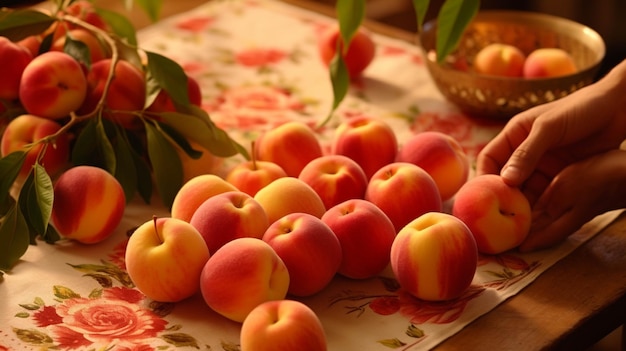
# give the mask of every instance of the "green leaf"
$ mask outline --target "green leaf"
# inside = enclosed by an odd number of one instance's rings
[[[0,161],[0,202],[3,203],[6,201],[9,196],[9,192],[21,169],[27,154],[25,151],[15,151],[4,157]]]
[[[37,205],[35,186],[35,181],[34,172],[31,171],[25,181],[20,192],[19,197],[17,202],[27,224],[31,244],[36,244],[36,239],[39,234],[43,234],[44,229],[41,220],[41,212]]]
[[[81,296],[70,288],[59,285],[54,285],[53,288],[53,292],[56,297],[61,299],[65,299],[80,298]]]
[[[394,349],[406,346],[406,343],[403,342],[397,338],[392,338],[394,339],[388,339],[378,340],[377,342],[381,344],[386,347]]]
[[[182,67],[174,61],[162,55],[151,52],[146,52],[147,58],[148,59],[147,68],[151,78],[155,80],[161,88],[165,90],[169,95],[174,103],[186,107],[190,107],[190,102],[188,94],[188,86],[187,82],[188,78]]]
[[[117,166],[114,176],[121,184],[125,194],[126,202],[129,202],[132,198],[137,189],[137,172],[134,159],[132,153],[132,149],[127,139],[123,128],[115,128],[117,134],[115,139],[114,148]]]
[[[334,112],[346,96],[348,92],[350,84],[350,78],[344,61],[342,56],[336,54],[330,63],[329,68],[330,77],[333,91],[333,101],[331,110],[327,116],[318,126],[319,127],[323,126],[329,122]]]
[[[346,53],[352,38],[359,28],[365,16],[365,1],[345,0],[338,0],[336,4],[336,11],[342,40],[337,42],[342,48],[341,52]],[[341,45],[341,42],[348,43],[345,45]]]
[[[97,122],[94,117],[87,122],[82,130],[77,135],[71,155],[71,162],[76,165],[91,165],[95,166],[99,164],[96,159],[100,158],[96,155],[97,151],[96,124]]]
[[[63,47],[64,52],[71,56],[76,60],[84,64],[87,68],[91,68],[91,59],[90,50],[86,43],[72,38],[69,32],[68,32],[65,38],[64,49]]]
[[[183,174],[181,161],[176,150],[169,140],[165,137],[163,132],[157,125],[145,121],[145,125],[149,157],[152,167],[157,188],[164,205],[169,208],[182,184]]]
[[[190,106],[190,110],[191,114],[186,114],[174,112],[170,112],[160,113],[159,115],[165,123],[187,138],[196,142],[218,157],[228,157],[240,153],[246,157],[248,157],[246,150],[235,142],[226,132],[216,126],[210,119],[209,115],[203,110],[196,106]]]
[[[457,47],[465,29],[479,10],[480,4],[480,0],[446,0],[443,4],[438,14],[437,21],[437,32],[436,43],[437,59],[439,63],[443,62],[448,55]]]
[[[0,222],[0,271],[9,271],[24,254],[27,251],[30,241],[28,226],[24,217],[21,212],[16,202],[9,210]]]
[[[36,162],[34,172],[34,189],[36,197],[36,201],[40,216],[39,221],[41,225],[41,230],[40,234],[44,234],[48,226],[52,211],[53,202],[54,196],[53,185],[50,177],[44,168],[44,167],[37,163]]]
[[[163,2],[163,0],[136,0],[137,4],[142,8],[153,22],[156,22],[159,18]]]
[[[115,152],[105,130],[103,119],[99,118],[96,124],[95,128],[97,144],[98,149],[99,153],[102,157],[104,169],[106,169],[109,173],[114,174],[116,173],[117,164],[116,161]]]
[[[109,25],[114,34],[116,34],[118,37],[126,39],[128,43],[132,46],[136,47],[137,45],[136,30],[134,26],[127,17],[123,15],[116,12],[100,8],[96,8],[97,14],[101,16],[104,21]]]
[[[180,147],[182,148],[184,152],[192,158],[197,159],[202,156],[202,151],[195,150],[184,136],[178,132],[178,131],[166,124],[160,124],[160,126],[165,133]]]
[[[11,10],[3,7],[0,11],[0,36],[4,36],[13,41],[17,41],[25,38],[31,35],[39,34],[43,32],[55,22],[54,18],[40,11],[26,9],[20,10]]]
[[[140,195],[146,204],[150,202],[152,195],[152,180],[151,171],[149,166],[144,158],[140,156],[137,152],[133,150],[131,156],[132,156],[137,174],[137,190]]]
[[[46,232],[43,236],[43,238],[47,244],[52,244],[61,239],[61,237],[57,230],[51,225],[48,225]]]
[[[430,4],[430,0],[413,0],[413,6],[415,11],[418,28],[418,32],[422,30],[425,18]]]

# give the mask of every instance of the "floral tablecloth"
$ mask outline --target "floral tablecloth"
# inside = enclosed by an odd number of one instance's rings
[[[211,312],[199,295],[176,304],[152,302],[136,290],[124,269],[124,251],[129,231],[156,215],[167,216],[169,212],[157,205],[148,206],[136,200],[129,205],[122,222],[113,236],[101,244],[88,246],[65,241],[53,246],[42,243],[31,247],[14,269],[0,280],[0,350],[91,350],[142,351],[182,349],[220,350],[238,350],[240,325]],[[202,85],[204,106],[215,122],[243,143],[253,139],[261,132],[289,120],[299,120],[315,124],[330,111],[332,92],[326,68],[319,59],[315,41],[322,29],[333,23],[331,19],[273,0],[211,1],[189,12],[166,19],[139,32],[140,45],[174,59]],[[557,248],[532,254],[509,253],[481,258],[472,287],[459,299],[443,303],[429,303],[415,299],[402,290],[388,270],[375,279],[356,281],[338,277],[322,292],[303,300],[317,312],[327,333],[329,350],[429,350],[528,285],[540,274],[595,234],[614,219],[617,213],[609,213],[595,219]],[[401,142],[414,133],[426,130],[442,131],[457,138],[473,161],[477,152],[502,127],[470,119],[445,100],[436,89],[423,62],[424,58],[415,44],[375,35],[378,46],[375,60],[360,80],[353,83],[350,94],[319,137],[326,148],[334,128],[342,119],[358,115],[368,115],[383,119],[393,127]],[[224,163],[222,172],[241,159],[234,157]]]

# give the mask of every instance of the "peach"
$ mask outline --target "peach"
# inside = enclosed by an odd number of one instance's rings
[[[284,262],[290,275],[290,282],[288,293],[295,296],[310,296],[319,292],[328,285],[337,272],[342,260],[342,254],[340,242],[331,229],[319,218],[306,213],[291,213],[272,223],[263,235],[262,239],[269,244]]]
[[[342,155],[325,155],[311,161],[305,166],[299,175],[298,178],[313,188],[322,200],[326,208],[328,209],[341,202],[351,199],[363,199],[368,182],[368,179],[360,166],[354,160]]]
[[[366,116],[357,116],[344,121],[337,128],[334,134],[331,146],[331,154],[343,155],[352,159],[361,166],[369,180],[374,173],[384,166],[395,161],[398,149],[398,142],[394,132],[386,122]]]
[[[259,190],[278,178],[287,177],[287,174],[284,169],[274,162],[257,160],[254,151],[254,141],[253,143],[250,161],[245,161],[238,164],[229,170],[225,178],[230,183],[237,187],[240,190],[254,197]]]
[[[401,288],[420,299],[428,301],[441,301],[453,299],[461,296],[471,284],[476,270],[478,255],[476,243],[468,227],[458,218],[446,213],[431,212],[426,213],[407,224],[397,235],[390,252],[392,270]]]
[[[492,43],[481,49],[475,56],[473,65],[476,72],[487,75],[506,77],[522,77],[526,58],[525,54],[517,47],[509,44],[499,43]]]
[[[61,37],[54,42],[50,49],[52,51],[58,51],[63,52],[66,41],[68,36],[72,40],[79,41],[85,44],[89,50],[91,63],[99,61],[109,56],[106,48],[100,40],[100,39],[90,32],[81,28],[68,31],[65,36]]]
[[[507,185],[499,175],[487,174],[472,178],[460,189],[456,196],[452,210],[452,214],[462,220],[469,228],[475,237],[479,252],[486,254],[499,254],[519,246],[524,240],[529,232],[531,221],[531,208],[527,199],[520,189]]]
[[[394,225],[384,212],[371,202],[360,199],[352,199],[336,205],[328,210],[321,219],[327,224],[339,240],[342,251],[342,261],[337,273],[353,279],[365,279],[374,277],[386,268],[389,263],[391,246],[396,236],[396,231]]]
[[[300,301],[284,300],[269,301],[261,304],[253,309],[242,323],[240,335],[240,345],[241,351],[327,351],[326,336],[322,323],[312,309]]]
[[[30,114],[52,119],[59,119],[67,116],[78,109],[84,101],[87,90],[87,81],[80,64],[69,55],[62,52],[50,51],[35,57],[25,68],[21,78],[19,90],[19,98],[25,110]]]
[[[70,150],[70,142],[67,134],[60,134],[52,143],[45,146],[44,143],[38,143],[28,149],[27,145],[38,141],[45,137],[55,134],[61,129],[61,125],[55,121],[28,114],[24,114],[17,117],[11,120],[4,131],[0,143],[0,152],[3,157],[13,152],[22,150],[27,152],[25,160],[19,174],[20,178],[25,179],[38,157],[40,162],[50,176],[54,176],[59,172],[64,169],[69,160]]]
[[[38,56],[41,45],[43,39],[41,35],[32,35],[27,37],[16,42],[20,46],[25,48],[31,53],[32,57]],[[1,58],[3,56],[1,55],[0,55]]]
[[[308,213],[320,219],[326,210],[322,201],[318,194],[307,184],[297,178],[291,177],[285,177],[277,179],[258,191],[254,197],[261,205],[265,211],[271,224],[280,218],[288,214],[297,212]]]
[[[434,131],[424,131],[416,134],[410,137],[401,147],[398,153],[397,161],[402,162],[406,162],[415,164],[425,170],[433,179],[436,183],[443,201],[450,199],[467,180],[469,175],[469,162],[466,154],[457,140],[446,134]]]
[[[209,250],[212,253],[216,252],[224,244],[237,238],[246,237],[261,238],[269,226],[268,218],[264,210],[258,202],[252,196],[240,191],[231,191],[219,194],[208,199],[202,203],[194,213],[189,223],[193,225],[200,233],[204,239]]]
[[[0,75],[2,78],[0,81],[0,99],[13,100],[17,99],[19,96],[19,88],[22,75],[28,64],[33,60],[33,56],[28,49],[15,43],[10,41],[8,38],[0,36]]]
[[[165,90],[161,89],[154,100],[147,109],[147,111],[154,112],[174,112],[178,110],[169,94]],[[202,95],[200,86],[197,80],[193,77],[187,76],[187,92],[190,104],[197,106],[201,106],[202,100]]]
[[[185,299],[199,292],[200,288],[200,277],[203,269],[210,256],[209,252],[200,233],[190,224],[181,219],[167,218],[154,218],[139,226],[132,234],[126,246],[125,259],[126,269],[130,278],[138,289],[149,298],[161,302],[177,302]]]
[[[216,312],[229,319],[238,322],[243,322],[251,311],[264,302],[285,299],[289,286],[290,276],[285,264],[275,251],[265,242],[259,239],[251,238],[239,238],[227,243],[214,253],[203,268],[200,279],[200,287],[203,298],[207,305]]]
[[[100,29],[104,30],[108,30],[108,26],[102,17],[98,14],[96,9],[93,3],[87,0],[79,0],[74,2],[65,8],[65,12],[68,14],[78,18]],[[74,25],[70,24],[70,28],[74,28]]]
[[[114,71],[114,77],[109,87],[105,100],[105,111],[104,116],[110,119],[126,128],[135,128],[140,122],[133,113],[143,109],[146,97],[146,84],[144,72],[127,61],[121,60],[116,63]],[[103,59],[93,64],[87,76],[88,86],[89,84],[88,92],[84,102],[79,110],[81,114],[85,114],[93,112],[103,95],[105,86],[109,73],[112,62],[113,63],[111,59]]]
[[[411,163],[401,162],[394,162],[382,168],[371,177],[366,193],[365,199],[375,204],[387,215],[394,225],[396,232],[400,231],[404,226],[414,219],[427,212],[439,212],[443,210],[442,201],[436,184],[432,178],[425,170]]]
[[[312,128],[305,124],[300,122],[287,122],[275,128],[266,131],[257,139],[255,152],[257,160],[274,162],[283,168],[288,175],[296,178],[307,163],[316,158],[322,156],[322,151],[321,146]]]
[[[82,243],[91,244],[101,242],[111,235],[120,223],[125,210],[126,198],[122,187],[115,177],[101,168],[90,166],[75,166],[64,172],[57,180],[54,186],[54,199],[51,217],[51,222],[62,237],[75,240]]]
[[[576,73],[578,70],[572,56],[565,50],[558,48],[540,48],[531,52],[526,59],[523,69],[523,74],[525,78],[546,78],[563,76]]]
[[[359,77],[362,73],[371,63],[375,57],[376,51],[376,45],[372,38],[370,32],[361,26],[354,35],[347,50],[343,55],[343,58],[351,80]],[[324,31],[318,39],[318,48],[322,61],[328,66],[334,57],[336,53],[338,45],[338,40],[341,44],[342,41],[338,26],[331,26]],[[343,51],[343,43],[341,47]]]
[[[213,174],[204,174],[195,177],[184,183],[177,193],[173,201],[171,211],[171,216],[189,222],[197,209],[201,206],[203,202],[215,195],[229,191],[239,190],[231,184],[227,182],[222,178]]]

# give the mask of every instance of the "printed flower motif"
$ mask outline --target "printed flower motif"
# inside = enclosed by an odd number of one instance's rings
[[[206,16],[201,16],[197,17],[193,17],[182,20],[175,25],[179,29],[188,31],[196,33],[200,32],[208,28],[212,24],[214,23],[215,19],[214,17]]]
[[[251,48],[239,52],[235,54],[235,59],[238,64],[249,67],[257,67],[266,66],[279,63],[288,56],[286,52],[282,50],[271,48]]]
[[[378,297],[371,301],[369,307],[376,313],[380,315],[390,315],[395,313],[399,311],[401,306],[400,300],[396,297]]]
[[[421,300],[416,298],[404,291],[400,291],[399,295],[399,299],[401,306],[399,312],[408,317],[411,323],[416,324],[423,324],[428,322],[438,324],[443,324],[450,323],[458,319],[461,315],[469,302],[480,295],[485,289],[484,287],[474,286],[470,286],[466,292],[459,298],[447,301],[440,301],[434,302]]]
[[[456,139],[459,143],[463,144],[472,140],[472,124],[467,121],[468,117],[459,113],[452,113],[444,115],[438,113],[424,112],[418,114],[415,118],[414,122],[410,127],[413,132],[420,132],[429,130],[442,132],[451,136]]]
[[[305,107],[304,103],[296,99],[289,91],[275,87],[263,86],[249,86],[236,88],[225,91],[212,102],[205,106],[205,107],[217,124],[224,126],[243,128],[251,128],[266,125],[275,126],[290,120],[296,115],[301,115]]]

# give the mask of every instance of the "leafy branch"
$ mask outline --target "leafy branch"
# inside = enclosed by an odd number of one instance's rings
[[[362,23],[365,16],[365,6],[366,0],[336,0],[336,14],[339,24],[341,40],[337,42],[338,48],[329,67],[330,78],[333,92],[333,101],[330,113],[319,123],[318,128],[326,125],[330,120],[334,112],[344,99],[348,92],[350,84],[350,79],[344,58],[350,43],[353,37]],[[436,44],[437,62],[442,63],[449,54],[456,49],[467,26],[476,14],[480,6],[480,0],[445,0],[438,12],[437,19],[437,33]],[[413,0],[413,6],[415,11],[418,29],[421,33],[430,5],[430,0]],[[349,43],[343,46],[342,43]]]

